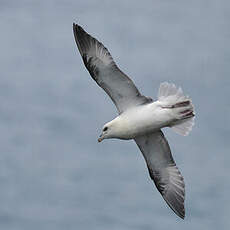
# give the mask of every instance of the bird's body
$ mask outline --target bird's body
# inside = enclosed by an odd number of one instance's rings
[[[127,140],[128,139],[134,139],[145,159],[150,175],[156,186],[166,202],[175,213],[183,219],[185,215],[184,207],[185,187],[183,178],[176,165],[173,159],[169,145],[160,128],[170,127],[179,134],[186,135],[190,132],[194,123],[194,119],[193,106],[190,98],[184,95],[181,88],[177,88],[174,84],[161,83],[158,94],[158,100],[154,101],[150,98],[142,95],[129,77],[122,72],[117,66],[109,52],[103,45],[76,24],[72,24],[76,43],[85,65],[91,76],[101,88],[105,90],[116,106],[119,114],[116,118],[104,125],[102,133],[97,141],[101,142],[104,139],[115,138]]]
[[[138,107],[131,108],[121,114],[111,121],[104,125],[108,127],[111,126],[113,127],[113,132],[114,136],[110,136],[110,138],[129,139],[133,139],[136,137],[144,134],[153,132],[160,129],[164,127],[170,126],[176,119],[176,113],[175,109],[168,108],[164,108],[161,102],[157,101],[143,105],[139,105]]]
[[[158,102],[154,102],[145,105],[141,105],[137,107],[132,108],[126,111],[117,117],[108,124],[112,124],[117,127],[117,132],[115,138],[124,139],[132,139],[138,136],[158,130],[163,127],[167,126],[170,120],[170,114],[171,116],[169,109],[162,109],[159,104]]]

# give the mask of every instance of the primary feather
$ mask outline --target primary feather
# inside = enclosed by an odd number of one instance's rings
[[[104,45],[87,33],[77,24],[73,24],[73,30],[76,43],[85,65],[90,74],[100,87],[104,89],[106,93],[107,93],[115,104],[117,108],[119,113],[121,113],[129,108],[139,105],[147,103],[152,101],[152,99],[146,97],[140,94],[140,93],[130,78],[121,71],[117,66],[113,60],[112,56]]]

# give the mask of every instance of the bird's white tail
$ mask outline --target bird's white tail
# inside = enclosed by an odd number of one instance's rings
[[[194,107],[190,98],[189,97],[184,95],[182,90],[180,87],[178,88],[173,84],[165,82],[161,84],[158,93],[158,100],[162,103],[162,107],[165,108],[169,108],[175,110],[175,115],[176,119],[175,120],[170,126],[175,132],[184,136],[188,135],[191,130],[192,130],[192,126],[194,125]]]

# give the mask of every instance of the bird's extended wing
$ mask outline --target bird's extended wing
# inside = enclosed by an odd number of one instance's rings
[[[185,215],[184,205],[185,191],[185,187],[184,183],[183,178],[176,165],[172,157],[171,151],[168,143],[162,131],[158,131],[151,134],[146,134],[146,135],[135,138],[135,142],[136,142],[144,157],[146,161],[149,172],[151,178],[154,182],[157,188],[167,203],[174,212],[180,217],[184,219]]]
[[[140,94],[140,93],[130,78],[123,73],[116,65],[112,57],[107,49],[99,42],[94,38],[87,33],[77,24],[73,24],[73,30],[76,43],[80,53],[83,59],[84,64],[92,77],[100,87],[104,89],[105,91],[110,97],[115,104],[117,108],[119,113],[121,113],[127,109],[131,107],[150,102],[152,100]]]

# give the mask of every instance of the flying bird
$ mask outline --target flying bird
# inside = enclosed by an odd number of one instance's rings
[[[90,35],[79,25],[73,23],[73,32],[78,49],[85,65],[91,76],[102,89],[107,93],[114,103],[118,112],[118,116],[114,119],[103,126],[102,132],[98,139],[98,143],[105,139],[114,138],[122,139],[126,140],[133,139],[136,143],[143,155],[151,178],[154,182],[157,188],[170,208],[180,217],[184,220],[185,214],[184,204],[185,194],[185,187],[183,178],[175,163],[168,143],[161,129],[165,127],[169,127],[179,134],[186,136],[191,130],[194,123],[194,108],[191,99],[183,94],[182,89],[175,86],[174,84],[165,82],[160,84],[158,95],[158,99],[154,100],[141,94],[131,79],[119,69],[106,47],[96,39]]]

